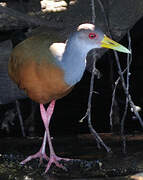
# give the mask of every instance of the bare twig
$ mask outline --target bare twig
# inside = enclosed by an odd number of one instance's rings
[[[112,97],[111,108],[109,116],[110,118],[110,125],[112,131],[113,125],[113,121],[112,116],[113,118],[112,114],[113,116],[113,108],[115,100],[116,88],[119,81],[120,80],[116,81],[115,86],[113,89]],[[99,0],[97,0],[100,6],[102,13],[103,17],[104,15],[104,20],[107,28],[107,32],[111,38],[111,33],[110,32],[108,19],[104,9],[104,7],[101,1]]]
[[[120,80],[121,79],[124,92],[127,97],[129,101],[130,106],[132,109],[137,118],[138,118],[141,125],[143,128],[143,122],[137,110],[136,111],[136,107],[132,100],[132,99],[129,93],[128,92],[127,87],[126,89],[125,81],[123,75],[123,73],[121,69],[121,65],[120,64],[118,55],[116,51],[114,51],[115,58],[118,69],[118,72],[120,76]],[[107,28],[109,32],[109,35],[112,39],[111,34],[109,30],[109,25],[106,15],[106,13],[105,13],[103,5],[100,0],[98,0],[99,3],[101,7],[101,9],[103,13],[105,20],[105,22],[107,26]]]
[[[96,16],[95,11],[95,4],[94,0],[91,0],[92,13],[92,23],[95,24],[95,20]]]
[[[119,80],[121,80],[124,92],[126,96],[126,102],[125,109],[121,122],[121,134],[123,142],[123,151],[125,154],[126,148],[126,143],[124,133],[124,124],[125,118],[127,113],[128,105],[129,104],[132,110],[136,116],[138,118],[141,125],[143,128],[143,122],[136,108],[136,107],[133,102],[129,93],[129,78],[130,74],[129,69],[132,59],[132,56],[128,56],[130,55],[128,53],[127,62],[127,67],[122,73],[121,66],[119,60],[119,59],[118,55],[116,51],[114,51],[115,58],[118,69],[119,76],[120,76],[115,83],[115,85],[112,96],[112,101],[110,115],[110,125],[112,129],[112,121],[113,107],[115,100],[115,94],[116,90]],[[108,32],[110,37],[112,38],[111,35],[109,28],[109,25],[108,20],[106,14],[104,10],[104,7],[101,1],[99,0],[98,1],[98,2],[101,8],[102,13],[104,17]],[[128,32],[129,48],[131,51],[131,39],[129,31]],[[123,75],[127,70],[127,84],[126,86],[125,81]]]
[[[88,115],[87,111],[86,114],[79,120],[79,124],[80,122],[81,124]]]
[[[21,114],[20,107],[18,100],[16,100],[16,107],[18,115],[18,117],[20,121],[20,125],[23,137],[27,136],[25,134],[24,128],[23,121]]]
[[[126,153],[126,138],[124,134],[124,124],[127,113],[129,102],[129,100],[127,96],[126,97],[126,101],[125,108],[121,121],[121,134],[123,145],[123,153]],[[126,82],[127,80],[126,84],[126,88],[129,93],[129,84],[130,70],[130,66],[132,59],[132,55],[128,54],[127,59],[127,73]],[[128,41],[129,43],[128,48],[131,52],[131,38],[129,30],[128,33]]]
[[[93,90],[94,86],[93,88],[94,84],[94,77],[97,71],[96,67],[95,69],[96,60],[96,56],[97,55],[93,54],[93,58],[94,60],[93,65],[91,78],[90,85],[90,89],[88,101],[88,106],[87,111],[85,115],[82,119],[82,122],[84,118],[88,116],[88,126],[91,133],[96,139],[97,145],[99,149],[100,147],[100,143],[105,148],[107,152],[109,152],[112,150],[107,146],[105,144],[98,134],[94,129],[92,126],[91,119],[91,110],[92,96],[94,91]],[[95,11],[95,7],[94,0],[91,0],[92,6],[92,21],[94,25],[95,23],[95,17],[96,19]]]
[[[119,58],[118,57],[117,52],[113,52],[115,53],[116,61],[118,69],[118,73],[119,73],[123,88],[124,92],[127,97],[129,101],[130,106],[132,109],[135,115],[138,119],[142,127],[143,127],[143,122],[137,110],[136,111],[136,107],[133,101],[132,100],[131,96],[128,92],[126,87],[125,82],[121,68],[121,66],[119,62]]]
[[[105,23],[107,28],[108,33],[110,34],[109,25],[109,23],[105,12],[104,7],[101,1],[99,0],[97,0],[100,6],[102,13],[102,14],[104,18]]]
[[[88,115],[88,124],[90,131],[94,136],[96,139],[98,147],[100,147],[100,144],[105,148],[107,152],[111,152],[111,149],[107,146],[105,144],[98,134],[94,129],[92,126],[91,121],[91,107],[92,99],[94,84],[94,80],[96,68],[95,69],[96,60],[96,56],[94,56],[94,60],[93,65],[92,73],[90,85],[90,89],[88,101],[88,107],[87,111]]]
[[[112,129],[112,120],[113,122],[112,118],[113,112],[113,108],[115,100],[115,96],[118,84],[120,80],[120,77],[117,77],[119,78],[115,81],[114,88],[112,94],[112,101],[110,111],[110,125]],[[123,71],[122,73],[124,74],[127,70],[127,66]],[[130,59],[129,65],[130,67],[131,61]],[[131,56],[130,57],[131,59]]]

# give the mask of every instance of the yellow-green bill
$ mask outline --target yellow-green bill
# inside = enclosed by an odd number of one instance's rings
[[[125,53],[129,53],[130,54],[131,53],[127,48],[120,44],[107,37],[105,34],[104,37],[102,41],[101,42],[101,47],[112,49],[117,51]]]

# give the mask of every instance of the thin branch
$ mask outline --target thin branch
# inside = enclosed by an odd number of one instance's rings
[[[118,69],[118,71],[122,84],[124,92],[128,99],[130,106],[133,111],[135,115],[138,119],[142,127],[143,127],[143,122],[137,110],[136,111],[136,107],[133,101],[132,100],[131,95],[129,94],[125,84],[125,79],[124,81],[123,73],[121,69],[121,65],[120,64],[118,55],[116,51],[114,51],[115,58]],[[103,5],[100,0],[98,0],[99,3],[105,19],[105,22],[107,26],[107,27],[109,31],[109,25],[106,15],[106,13],[105,13]],[[110,31],[109,32],[109,36],[112,38]]]
[[[21,115],[20,106],[19,102],[18,101],[17,99],[16,101],[16,107],[18,115],[18,117],[20,121],[20,125],[23,137],[27,137],[26,136],[23,123],[23,119]]]
[[[118,73],[119,73],[123,88],[124,92],[127,97],[129,101],[130,106],[132,109],[135,115],[138,119],[142,127],[143,127],[143,122],[138,112],[137,110],[136,112],[136,107],[133,101],[132,100],[131,96],[128,92],[126,88],[125,82],[122,71],[121,70],[121,66],[119,62],[119,58],[118,57],[117,52],[114,51],[115,57],[117,58],[115,58],[118,69]]]
[[[95,11],[95,4],[94,0],[91,0],[91,4],[92,12],[92,23],[95,24],[95,20],[96,16]]]
[[[93,90],[94,86],[93,88],[94,84],[94,78],[95,74],[99,74],[97,73],[98,71],[95,67],[96,61],[96,57],[94,53],[93,58],[94,60],[93,65],[91,78],[90,85],[90,89],[88,101],[88,106],[87,111],[85,115],[82,119],[83,120],[88,114],[88,126],[91,133],[96,139],[97,145],[99,149],[100,147],[100,143],[105,148],[107,152],[111,152],[111,149],[105,145],[103,141],[98,134],[94,129],[91,122],[91,110],[92,96],[94,91]],[[91,0],[92,8],[92,21],[94,25],[95,23],[95,17],[96,19],[95,10],[95,5],[94,0]]]
[[[109,24],[106,13],[105,12],[104,7],[101,1],[99,0],[97,0],[100,6],[102,13],[102,14],[104,18],[105,23],[107,28],[108,34],[110,34],[109,25]]]
[[[96,68],[95,69],[96,60],[96,56],[94,56],[94,60],[93,65],[92,73],[90,85],[90,89],[88,101],[88,106],[87,110],[88,116],[88,124],[90,131],[94,136],[95,137],[98,144],[98,148],[100,144],[105,148],[107,152],[111,152],[111,149],[107,146],[105,144],[98,134],[94,129],[92,126],[91,121],[91,107],[92,99],[94,84],[94,80]]]
[[[86,112],[86,114],[79,120],[79,124],[80,122],[81,124],[88,115],[88,112]]]
[[[121,134],[123,145],[123,153],[126,153],[126,138],[124,134],[124,124],[127,113],[129,102],[129,100],[127,96],[126,97],[126,101],[125,108],[121,121]],[[129,84],[130,70],[130,66],[132,59],[132,54],[130,55],[129,53],[127,56],[127,75],[126,79],[127,77],[126,82],[127,80],[126,87],[126,88],[129,93]],[[128,33],[128,41],[129,43],[128,48],[131,52],[131,38],[129,30]]]
[[[113,125],[113,121],[112,116],[113,118],[112,114],[113,116],[113,108],[115,100],[116,88],[119,81],[118,79],[118,82],[115,83],[115,87],[114,87],[112,95],[111,108],[109,116],[110,118],[110,125],[112,131]],[[107,28],[107,32],[111,38],[110,28],[109,30],[109,24],[106,13],[105,12],[104,7],[101,1],[99,0],[97,0],[100,6],[102,13],[102,14],[104,18],[105,23]]]
[[[111,129],[113,125],[112,124],[113,119],[112,118],[113,112],[113,108],[115,100],[115,96],[118,84],[119,84],[120,78],[119,76],[115,82],[114,87],[112,94],[112,101],[110,111],[110,116],[109,114],[110,119],[110,123]],[[127,66],[122,73],[124,74],[127,70]],[[130,63],[129,66],[131,63],[131,59],[129,63]],[[132,57],[131,55],[130,58]],[[130,75],[130,74],[129,73],[129,75]]]
[[[112,129],[112,120],[113,108],[115,100],[115,96],[116,90],[119,80],[121,80],[124,92],[126,96],[126,102],[125,109],[121,122],[121,135],[123,142],[123,151],[125,154],[126,148],[126,139],[124,135],[124,124],[125,118],[127,113],[128,105],[129,104],[136,117],[137,117],[142,127],[143,127],[143,122],[138,112],[136,107],[133,102],[129,93],[129,78],[130,74],[129,69],[132,59],[132,56],[128,56],[130,55],[128,53],[127,62],[127,67],[122,73],[121,66],[119,60],[119,59],[118,55],[116,51],[114,51],[115,58],[118,69],[119,77],[115,83],[115,88],[114,86],[112,97],[112,101],[110,115],[110,125]],[[98,1],[98,2],[101,8],[102,13],[104,17],[108,32],[110,37],[112,38],[111,35],[109,28],[109,25],[107,17],[105,12],[104,7],[101,1],[99,0]],[[129,31],[128,32],[129,49],[131,50],[131,39]],[[123,75],[127,70],[127,85],[125,85],[125,81]]]

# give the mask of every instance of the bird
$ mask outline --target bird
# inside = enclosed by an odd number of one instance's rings
[[[40,149],[36,154],[28,156],[26,159],[21,162],[21,164],[24,164],[32,159],[39,158],[41,163],[43,159],[47,159],[48,163],[45,170],[46,174],[53,163],[60,168],[65,168],[61,163],[60,165],[60,160],[70,161],[70,159],[57,156],[52,145],[49,128],[50,120],[54,110],[56,100],[66,96],[81,79],[85,70],[86,66],[86,57],[88,52],[93,49],[100,48],[106,48],[113,49],[120,52],[127,53],[131,52],[125,47],[114,41],[108,37],[99,29],[93,24],[89,23],[84,23],[77,27],[76,31],[72,32],[65,43],[56,42],[56,33],[54,38],[50,39],[46,34],[46,32],[42,33],[42,32],[27,39],[17,45],[12,51],[9,59],[8,68],[8,73],[11,79],[17,84],[19,88],[23,89],[30,98],[40,104],[40,111],[43,122],[45,127],[45,131],[42,145]],[[48,142],[50,153],[49,158],[45,152],[45,148],[47,142]],[[50,103],[46,110],[43,104]]]

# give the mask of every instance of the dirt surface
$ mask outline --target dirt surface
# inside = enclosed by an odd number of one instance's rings
[[[66,167],[66,170],[59,169],[53,165],[52,166],[47,174],[44,174],[47,162],[43,162],[39,168],[39,160],[33,160],[24,165],[20,165],[19,162],[29,155],[35,153],[39,150],[42,140],[41,138],[4,138],[0,140],[0,154],[1,152],[0,161],[0,179],[7,180],[13,179],[20,180],[24,179],[29,180],[39,180],[44,179],[48,180],[65,179],[80,179],[84,180],[92,178],[103,180],[104,178],[109,179],[130,179],[130,176],[143,171],[143,156],[142,152],[143,146],[142,139],[143,141],[143,135],[127,136],[127,153],[123,155],[121,146],[122,142],[119,136],[111,134],[101,134],[101,136],[107,145],[111,147],[113,153],[107,153],[103,148],[97,149],[96,143],[91,135],[86,134],[73,137],[64,137],[54,138],[53,143],[55,149],[58,155],[63,157],[67,157],[73,159],[73,160],[66,162],[62,161],[61,163]]]

